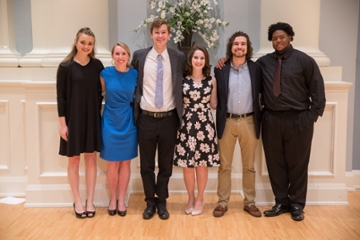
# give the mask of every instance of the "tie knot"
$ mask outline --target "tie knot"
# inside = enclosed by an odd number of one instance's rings
[[[160,54],[158,54],[157,59],[159,61],[163,60],[162,59],[162,55]]]

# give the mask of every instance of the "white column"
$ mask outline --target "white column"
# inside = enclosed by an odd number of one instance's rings
[[[12,16],[11,11],[11,6],[9,6],[7,0],[0,0],[0,67],[17,67],[19,62],[20,54],[15,51],[15,47],[13,29],[12,30],[13,22],[11,16]]]
[[[96,48],[97,52],[96,57],[101,59],[106,66],[111,62],[108,43],[108,1],[94,0],[90,2],[85,0],[79,0],[75,1],[69,0],[64,0],[60,1],[54,0],[31,0],[31,6],[33,44],[33,49],[30,53],[25,55],[20,61],[21,67],[56,67],[70,51],[78,30],[83,27],[89,27],[95,33],[96,39]]]
[[[258,58],[267,53],[273,52],[272,44],[268,40],[268,29],[270,25],[279,22],[284,22],[288,23],[292,26],[295,33],[294,39],[292,43],[294,47],[306,53],[315,59],[318,65],[322,67],[330,65],[330,60],[319,48],[319,36],[320,14],[320,0],[304,0],[300,1],[294,0],[261,0],[261,16],[260,39],[260,51],[253,57]]]

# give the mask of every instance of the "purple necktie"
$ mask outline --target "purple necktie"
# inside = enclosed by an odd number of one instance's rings
[[[156,81],[155,100],[155,104],[156,108],[160,109],[163,105],[163,70],[162,57],[160,53],[157,58],[157,76]]]
[[[279,55],[277,57],[277,63],[275,73],[273,85],[273,93],[275,97],[277,97],[279,96],[281,92],[280,83],[281,67],[282,61],[282,57],[283,56]]]

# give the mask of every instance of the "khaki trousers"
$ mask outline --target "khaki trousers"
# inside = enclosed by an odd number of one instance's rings
[[[218,170],[218,187],[217,192],[219,199],[218,204],[225,206],[227,206],[230,198],[231,190],[231,170],[236,140],[238,140],[240,147],[242,162],[243,174],[242,178],[244,197],[244,206],[248,205],[255,204],[255,171],[254,167],[255,157],[255,151],[259,140],[256,137],[254,116],[250,116],[248,117],[236,119],[232,118],[228,118],[226,121],[224,132],[221,139],[219,139],[218,144],[220,156],[220,166]]]

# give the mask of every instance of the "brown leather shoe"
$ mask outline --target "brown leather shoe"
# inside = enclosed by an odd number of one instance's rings
[[[253,204],[252,205],[246,206],[245,205],[244,210],[248,212],[251,215],[255,217],[261,217],[262,215],[258,208]]]
[[[228,209],[227,210],[227,206],[224,206],[219,204],[214,210],[213,212],[213,216],[216,217],[222,217]]]

